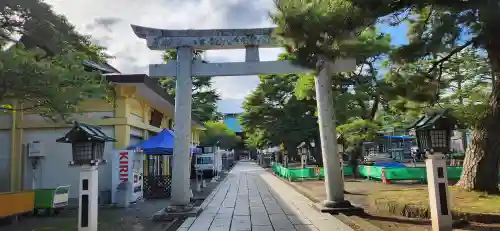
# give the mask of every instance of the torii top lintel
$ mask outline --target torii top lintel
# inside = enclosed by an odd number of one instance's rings
[[[171,30],[151,28],[134,25],[131,26],[134,32],[138,37],[147,40],[147,46],[152,50],[167,50],[185,46],[193,47],[195,49],[207,50],[214,49],[241,49],[249,46],[268,47],[278,47],[279,45],[272,35],[275,28],[263,28],[241,29],[216,29],[194,30]]]

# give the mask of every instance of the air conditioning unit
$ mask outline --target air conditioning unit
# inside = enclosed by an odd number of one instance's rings
[[[42,143],[39,141],[34,141],[29,143],[28,143],[27,147],[28,151],[28,157],[32,157],[34,158],[41,157],[45,157],[45,152],[43,143]]]

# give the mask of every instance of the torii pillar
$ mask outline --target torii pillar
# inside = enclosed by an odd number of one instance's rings
[[[175,132],[172,181],[172,200],[175,205],[186,205],[191,201],[188,194],[189,188],[189,149],[191,118],[192,76],[240,76],[274,74],[303,73],[311,72],[311,70],[294,65],[289,61],[259,61],[259,48],[271,48],[280,46],[272,37],[273,28],[239,29],[187,30],[165,30],[132,25],[134,32],[139,38],[146,39],[148,47],[152,50],[164,50],[177,49],[177,61],[164,64],[150,64],[149,71],[149,77],[176,77],[175,120]],[[326,193],[327,197],[320,209],[324,212],[330,212],[341,211],[352,208],[351,204],[344,199],[344,189],[340,160],[337,150],[337,141],[336,137],[331,74],[335,72],[353,71],[356,66],[355,60],[348,59],[344,60],[337,60],[333,63],[323,59],[318,65],[319,75],[315,78],[322,152],[324,164]],[[199,50],[226,49],[246,49],[246,62],[219,63],[204,63],[200,60],[193,60],[192,54],[194,49]]]

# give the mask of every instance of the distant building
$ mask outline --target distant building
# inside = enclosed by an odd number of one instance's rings
[[[239,113],[225,113],[223,117],[223,121],[226,126],[238,136],[243,140],[246,138],[245,134],[242,129],[241,125],[237,117],[241,114]],[[246,146],[242,142],[240,146],[239,144],[235,151],[235,157],[236,159],[247,158],[250,156],[250,152]]]
[[[239,133],[243,133],[242,128],[239,121],[237,117],[241,114],[239,113],[227,113],[223,115],[223,120],[227,127],[232,131],[238,134]]]

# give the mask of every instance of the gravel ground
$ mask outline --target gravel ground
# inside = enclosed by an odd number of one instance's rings
[[[370,214],[370,211],[369,203],[367,199],[367,195],[375,190],[395,188],[399,186],[391,185],[384,185],[377,182],[359,180],[346,180],[344,184],[345,186],[345,190],[350,193],[345,194],[346,199],[355,205],[361,207]],[[417,220],[385,215],[372,216],[372,219],[368,219],[369,222],[379,227],[383,230],[392,231],[408,230],[409,231],[431,230],[431,228],[427,221]],[[324,200],[326,197],[323,181],[303,181],[301,182],[290,182],[297,190],[306,195],[311,199],[317,202]],[[412,187],[412,185],[406,185],[406,187]]]
[[[370,216],[364,219],[369,222],[385,231],[423,231],[432,230],[429,220],[417,219],[412,219],[404,217],[396,216],[392,214],[378,214],[369,207],[368,195],[377,190],[383,190],[414,187],[421,187],[421,184],[402,183],[388,185],[373,181],[361,180],[352,180],[346,179],[345,184],[345,189],[348,193],[344,196],[350,201],[357,206],[363,207]],[[297,190],[316,202],[322,201],[326,198],[325,194],[324,181],[303,181],[301,182],[290,182]],[[464,230],[489,231],[500,230],[496,224],[489,224],[471,223],[469,226],[461,229],[453,229],[456,230]]]

